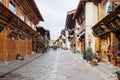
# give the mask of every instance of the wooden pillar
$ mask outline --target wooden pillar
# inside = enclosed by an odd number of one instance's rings
[[[30,26],[33,30],[32,26],[32,24],[33,26],[32,21],[30,21]]]
[[[37,53],[36,48],[36,42],[37,38],[35,39],[34,40],[34,46],[33,44],[34,48],[34,52]]]
[[[16,13],[19,18],[20,18],[21,12],[20,8],[17,6],[17,12]]]
[[[102,13],[102,7],[100,3],[98,5],[98,21],[99,21],[102,19],[102,15],[103,11]]]
[[[25,19],[24,23],[25,21],[26,25],[28,20],[26,14],[25,17],[24,21]]]
[[[101,42],[101,37],[97,37],[97,45],[95,42],[95,48],[97,48],[96,50],[98,53],[98,57],[99,55],[100,60],[102,60],[102,55],[101,48],[102,40]]]
[[[117,55],[116,56],[117,50],[117,46],[116,45],[117,43],[115,34],[112,32],[110,32],[111,41],[111,45],[110,50],[111,48],[111,55],[110,59],[111,63],[115,65],[115,59]]]
[[[27,56],[28,52],[28,39],[26,37],[26,46],[25,44],[26,53],[25,53]]]
[[[3,43],[3,60],[8,60],[8,56],[7,49],[7,36],[6,38],[7,34],[7,30],[5,26],[4,30],[4,34]]]
[[[4,0],[4,3],[3,3],[8,9],[9,5],[9,0]]]

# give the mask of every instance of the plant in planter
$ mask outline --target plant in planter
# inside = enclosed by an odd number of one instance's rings
[[[94,52],[93,52],[91,47],[89,47],[91,46],[87,47],[86,54],[86,60],[90,62],[91,65],[97,65],[97,60],[96,62],[97,58],[97,54]]]
[[[82,53],[83,55],[83,59],[87,59],[86,51],[84,51]]]
[[[116,72],[117,76],[117,79],[120,80],[120,71],[118,71]]]

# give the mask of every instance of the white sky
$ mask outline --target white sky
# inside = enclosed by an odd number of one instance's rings
[[[39,8],[40,12],[41,13],[44,20],[45,20],[44,22],[40,22],[40,23],[39,25],[44,27],[45,29],[50,30],[51,39],[56,40],[60,35],[61,29],[64,29],[65,27],[66,18],[67,12],[72,10],[76,9],[78,5],[80,0],[35,0],[36,3],[38,8]]]

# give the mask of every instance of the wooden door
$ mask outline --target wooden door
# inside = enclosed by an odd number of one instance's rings
[[[32,39],[29,39],[28,42],[28,53],[30,54],[32,51]]]
[[[4,60],[3,59],[3,42],[4,34],[2,33],[0,33],[0,61]]]
[[[19,51],[21,55],[25,56],[26,54],[26,45],[25,40],[20,39],[19,50],[21,51]]]
[[[16,46],[17,42],[16,40],[13,40],[9,38],[7,38],[7,50],[8,56],[8,60],[11,60],[16,58],[16,51],[17,53],[16,49],[17,50],[16,48],[17,44]]]

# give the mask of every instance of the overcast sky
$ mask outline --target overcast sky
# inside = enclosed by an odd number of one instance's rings
[[[64,29],[65,25],[66,18],[67,12],[72,10],[76,9],[80,0],[35,0],[36,3],[39,9],[41,14],[45,21],[44,22],[40,22],[39,25],[44,27],[45,29],[50,30],[51,39],[56,40],[60,35],[61,29]]]

